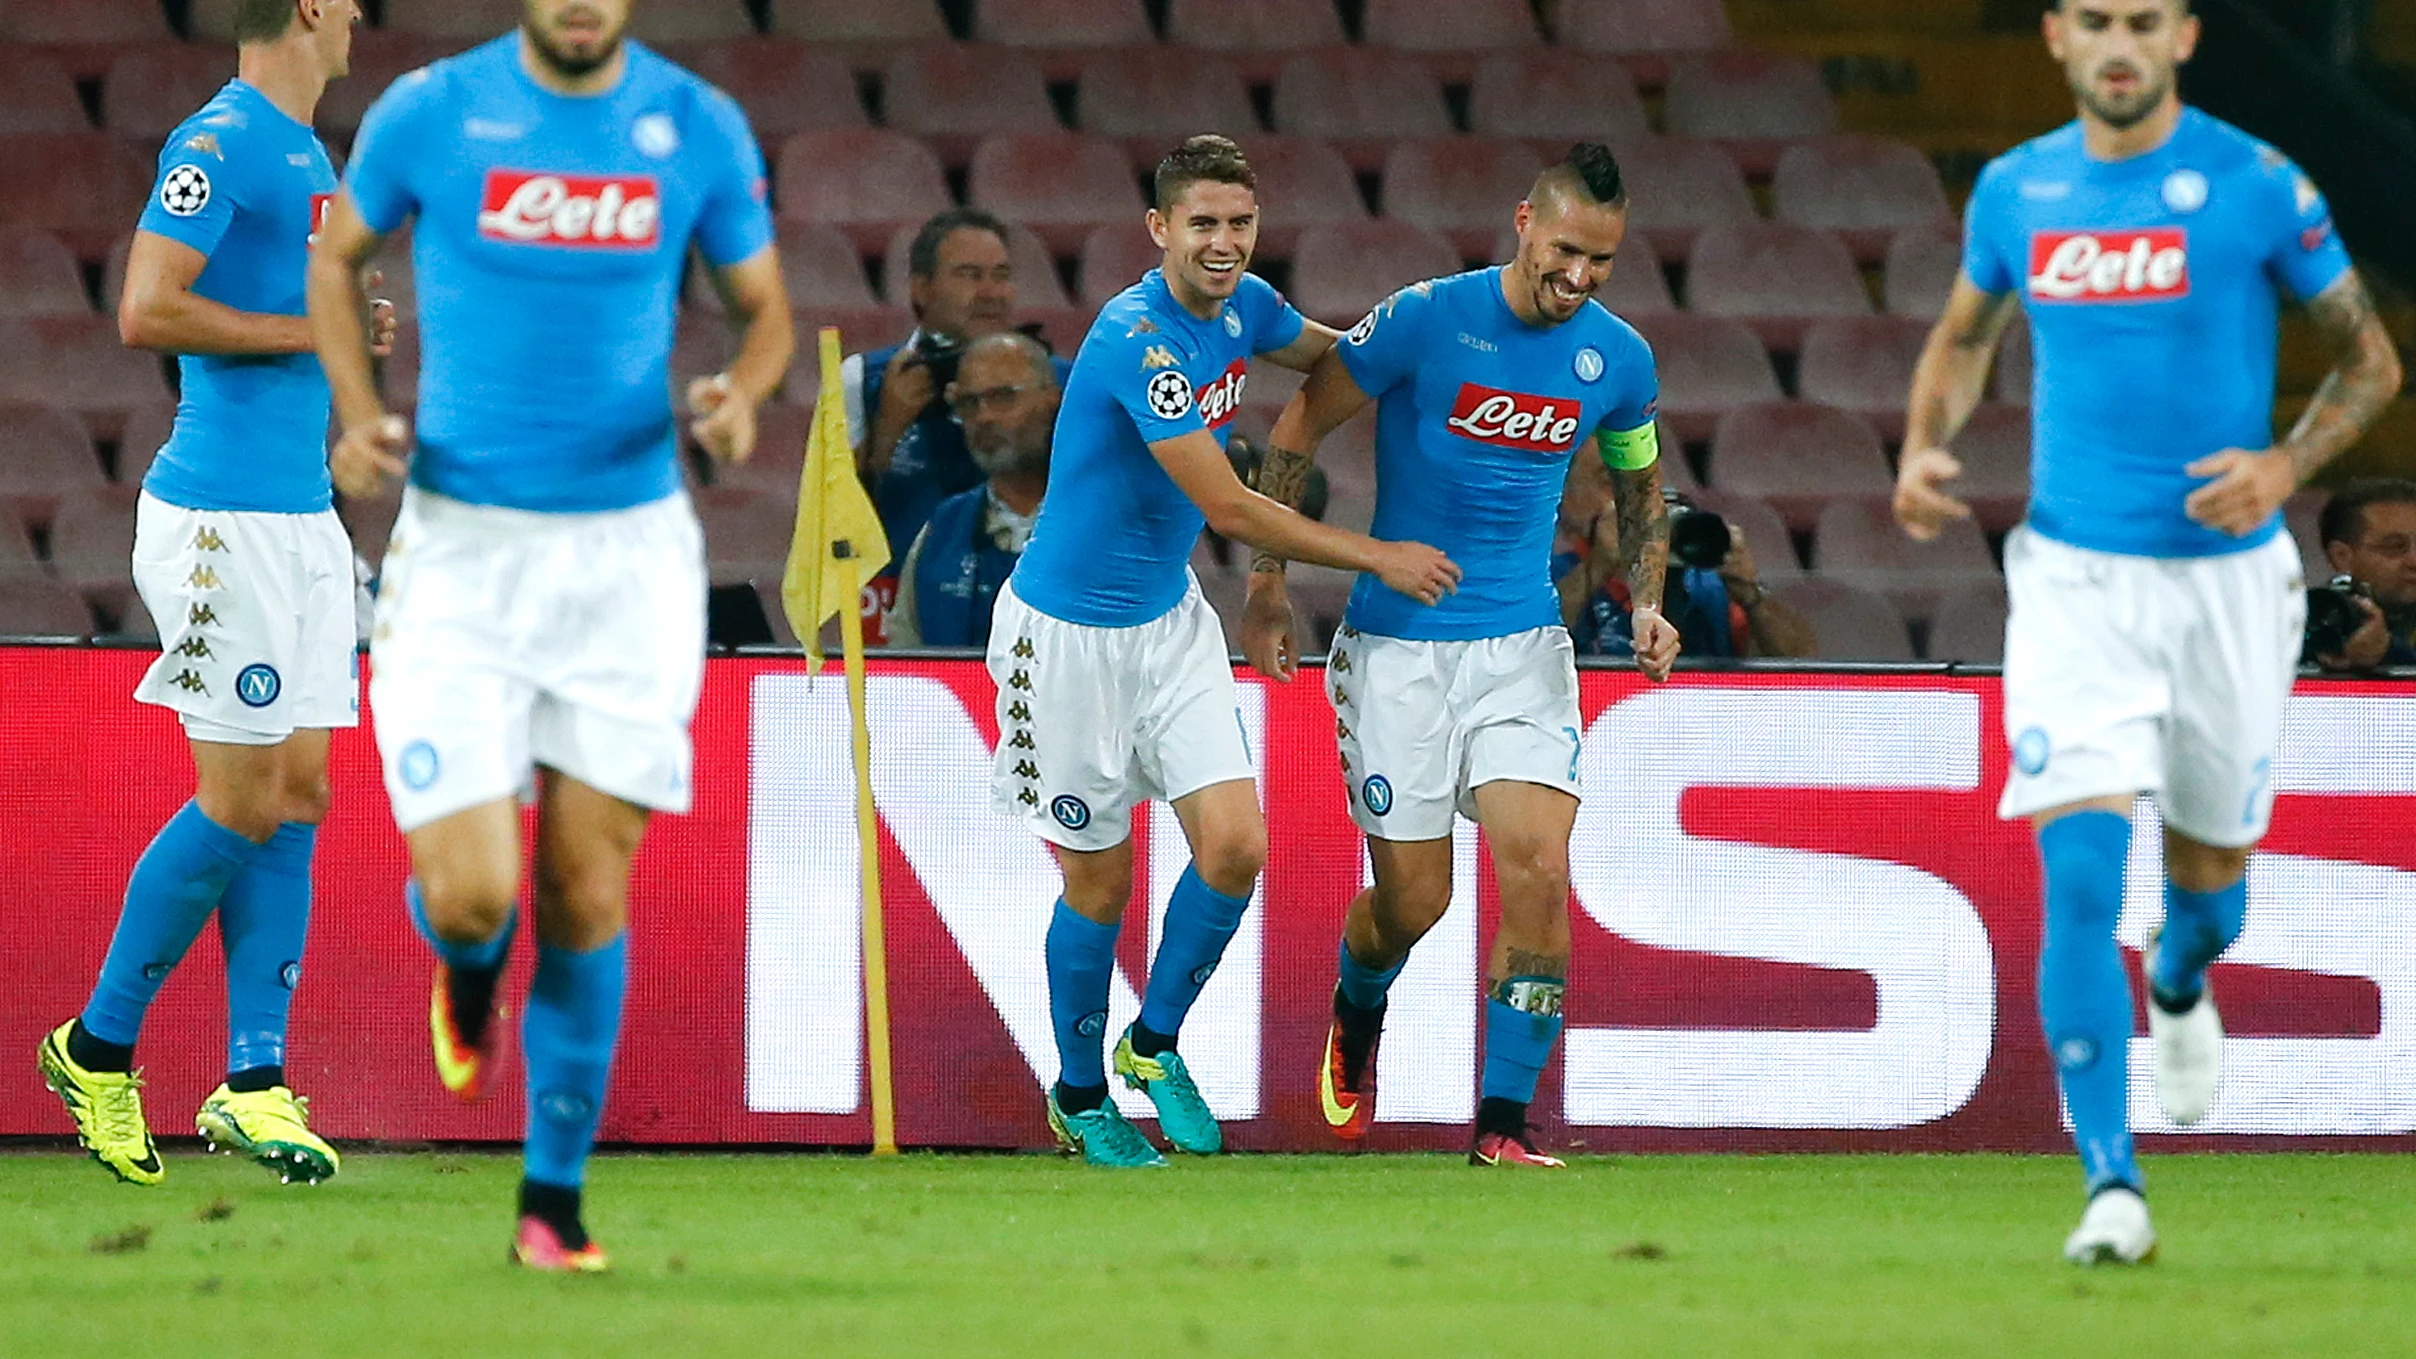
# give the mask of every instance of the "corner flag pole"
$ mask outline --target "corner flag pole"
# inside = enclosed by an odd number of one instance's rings
[[[886,979],[885,936],[880,878],[878,824],[870,772],[870,748],[863,629],[859,608],[850,606],[839,609],[845,672],[851,720],[862,894],[862,952],[864,972],[867,1051],[875,1156],[897,1155],[889,1006]],[[852,556],[853,543],[843,539],[832,545],[840,557]]]

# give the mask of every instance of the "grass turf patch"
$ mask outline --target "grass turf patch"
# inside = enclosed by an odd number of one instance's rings
[[[1884,1354],[2405,1354],[2416,1331],[2416,1172],[2404,1156],[2162,1156],[2147,1163],[2163,1254],[2146,1269],[2078,1271],[2058,1251],[2082,1206],[2067,1158],[1994,1156],[1580,1157],[1561,1174],[1473,1170],[1448,1156],[1235,1157],[1115,1174],[1034,1156],[615,1155],[592,1170],[588,1223],[616,1260],[608,1278],[533,1277],[505,1266],[517,1158],[465,1153],[347,1154],[342,1175],[322,1187],[285,1186],[241,1160],[172,1153],[165,1187],[123,1187],[77,1156],[31,1152],[0,1156],[0,1347],[11,1353],[190,1353],[238,1342],[309,1355],[962,1355],[1067,1353],[1203,1355]]]

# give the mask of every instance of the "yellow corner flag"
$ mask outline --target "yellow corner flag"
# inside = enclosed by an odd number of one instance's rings
[[[860,864],[868,1079],[876,1156],[897,1153],[876,806],[873,797],[860,597],[862,589],[887,563],[891,554],[882,525],[860,479],[848,438],[841,380],[841,344],[838,330],[824,327],[819,336],[820,390],[802,475],[796,527],[782,585],[782,606],[804,647],[809,675],[821,667],[820,631],[833,614],[840,619],[851,722]]]
[[[782,604],[793,629],[806,651],[808,673],[818,672],[822,661],[820,630],[834,615],[857,617],[861,590],[885,567],[892,553],[879,518],[859,476],[848,437],[842,384],[840,336],[835,328],[820,331],[820,388],[801,481],[796,527],[782,585]]]

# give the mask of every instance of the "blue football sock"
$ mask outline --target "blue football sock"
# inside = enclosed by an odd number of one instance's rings
[[[2134,1022],[2128,986],[2114,934],[2121,906],[2131,827],[2127,818],[2109,811],[2084,811],[2063,816],[2041,829],[2038,838],[2045,871],[2045,925],[2039,964],[2038,995],[2041,1018],[2091,1195],[2113,1185],[2141,1186],[2127,1118],[2127,1058]]]
[[[316,827],[291,821],[283,825],[228,886],[220,904],[218,922],[225,955],[228,1002],[228,1073],[233,1074],[284,1064],[287,1019],[304,952],[312,893],[311,867]]]
[[[423,897],[416,880],[408,880],[405,885],[406,903],[412,923],[423,939],[447,966],[459,970],[482,971],[496,969],[505,961],[516,930],[517,915],[508,918],[503,928],[492,938],[483,942],[467,943],[449,940],[438,934],[427,918]]]
[[[2174,885],[2168,877],[2165,888],[2165,916],[2158,942],[2147,964],[2151,995],[2169,1013],[2193,1007],[2204,986],[2206,969],[2237,939],[2244,925],[2247,903],[2246,878],[2210,892],[2191,892]]]
[[[1338,944],[1338,989],[1345,1003],[1360,1011],[1374,1011],[1384,1006],[1390,987],[1406,965],[1406,958],[1383,970],[1372,969],[1359,962],[1352,953],[1346,939]]]
[[[158,832],[136,864],[127,885],[122,911],[96,985],[80,1019],[84,1030],[107,1044],[134,1044],[147,1008],[227,891],[229,884],[253,859],[261,847],[209,819],[194,801],[188,801]]]
[[[625,933],[600,948],[583,953],[541,944],[528,996],[522,1036],[527,1070],[528,1102],[525,1174],[530,1181],[562,1187],[579,1187],[599,1123],[617,1043],[627,979],[627,949]]]
[[[1192,866],[1188,865],[1170,894],[1158,949],[1151,963],[1139,1019],[1141,1025],[1156,1034],[1173,1037],[1224,954],[1249,905],[1248,896],[1229,896],[1207,885]]]
[[[1103,1041],[1119,925],[1099,923],[1077,913],[1061,899],[1056,903],[1046,938],[1045,951],[1052,1020],[1061,1064],[1060,1084],[1084,1089],[1103,1088],[1106,1082]]]
[[[1539,1077],[1562,1030],[1561,1002],[1565,991],[1565,979],[1555,977],[1523,976],[1506,979],[1487,1002],[1482,1089],[1484,1098],[1506,1100],[1522,1106],[1531,1102]]]

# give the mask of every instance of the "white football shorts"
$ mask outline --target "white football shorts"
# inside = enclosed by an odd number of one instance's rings
[[[2305,614],[2303,566],[2291,537],[2282,533],[2255,549],[2210,557],[2165,559],[2115,554],[2067,545],[2022,528],[2008,539],[2005,564],[2011,603],[2004,662],[2005,722],[2013,760],[1999,815],[2014,819],[2093,798],[2136,793],[2154,794],[2167,824],[2202,844],[2247,847],[2265,834],[2273,805],[2271,765],[2301,646]]]
[[[539,765],[641,807],[680,814],[690,808],[692,759],[689,726],[701,694],[706,640],[707,579],[701,528],[684,493],[628,509],[591,513],[543,513],[465,503],[413,487],[406,491],[384,563],[371,646],[371,710],[396,822],[405,833],[476,805],[532,793]]]
[[[1326,665],[1326,688],[1335,712],[1342,773],[1353,820],[1369,837],[1398,841],[1436,840],[1452,834],[1455,811],[1476,818],[1475,789],[1496,780],[1522,781],[1581,795],[1582,728],[1573,647],[1567,631],[1556,625],[1478,641],[1420,641],[1366,634],[1346,625],[1336,635]]]
[[[302,514],[187,509],[144,493],[138,501],[132,568],[137,589],[157,628],[163,651],[134,692],[138,700],[175,710],[192,739],[231,744],[276,745],[300,729],[347,728],[358,724],[359,700],[352,546],[334,510]]]
[[[1256,779],[1239,714],[1238,691],[1220,622],[1194,582],[1181,602],[1157,619],[1131,628],[1089,626],[1056,619],[1019,600],[1010,583],[999,591],[986,661],[997,688],[998,741],[991,794],[997,809],[1026,822],[1041,838],[1067,849],[1093,852],[1114,848],[1130,836],[1132,807],[1148,799],[1174,801],[1217,783]]]

